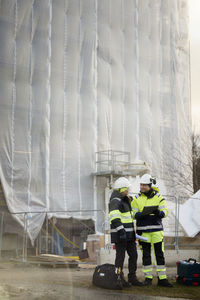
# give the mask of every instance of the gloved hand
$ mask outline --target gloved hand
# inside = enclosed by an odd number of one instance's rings
[[[145,216],[141,213],[143,212],[137,212],[135,215],[135,219],[137,220]]]
[[[159,216],[160,210],[159,209],[155,209],[152,213],[157,216]]]
[[[119,235],[119,240],[122,241],[126,241],[126,237],[127,238],[125,229],[120,229],[118,233]]]
[[[160,218],[164,218],[165,214],[164,212],[159,210],[160,209],[157,209],[153,211],[153,214]]]

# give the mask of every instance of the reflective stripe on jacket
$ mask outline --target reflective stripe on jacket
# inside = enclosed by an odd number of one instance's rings
[[[130,198],[126,196],[124,198],[118,191],[114,190],[111,196],[109,204],[109,216],[111,231],[111,242],[114,243],[119,242],[119,231],[121,230],[125,230],[126,232],[127,240],[133,240],[135,239],[135,235],[133,219],[133,213],[131,207],[131,202]]]
[[[139,193],[138,195],[134,196],[131,205],[133,213],[134,218],[137,212],[142,212],[145,207],[158,206],[158,210],[163,212],[161,216],[166,217],[168,216],[168,210],[166,206],[166,202],[164,197],[157,192],[159,191],[152,190],[152,191],[151,195],[147,197],[144,193]],[[137,228],[136,228],[138,233],[140,234],[143,232],[152,232],[159,231],[163,230],[162,218],[159,216],[154,214],[150,214],[145,216],[144,216],[137,219],[136,224]]]

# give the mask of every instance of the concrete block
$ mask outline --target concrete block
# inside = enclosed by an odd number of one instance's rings
[[[191,250],[186,249],[188,250],[178,250],[180,251],[172,250],[166,250],[165,252],[165,256],[166,266],[176,266],[176,262],[179,260],[186,260],[190,258],[193,258],[200,262],[200,251],[199,249],[195,250]],[[109,250],[105,249],[101,249],[99,252],[98,260],[98,264],[100,264],[109,263],[114,264],[115,260],[115,256],[116,250],[112,249]],[[142,254],[141,250],[138,250],[138,267],[142,267]],[[128,254],[126,254],[124,266],[127,267],[128,265]],[[154,262],[154,255],[152,251],[152,262]]]

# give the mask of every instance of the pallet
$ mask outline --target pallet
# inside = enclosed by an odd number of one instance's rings
[[[29,263],[36,264],[39,266],[47,267],[60,268],[67,267],[74,268],[78,267],[78,257],[71,257],[48,254],[42,254],[38,256],[33,256],[29,257],[27,262]]]

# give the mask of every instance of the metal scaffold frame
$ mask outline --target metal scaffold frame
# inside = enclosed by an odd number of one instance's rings
[[[95,161],[96,169],[94,173],[91,174],[94,176],[110,177],[110,175],[112,175],[117,177],[122,176],[131,176],[142,175],[149,170],[149,165],[145,162],[138,161],[131,163],[131,157],[130,152],[125,151],[113,150],[105,150],[103,151],[99,151],[95,153],[96,158]]]
[[[35,255],[39,255],[42,253],[41,246],[43,237],[45,244],[45,254],[52,253],[53,253],[53,246],[55,242],[53,236],[53,232],[54,230],[52,225],[51,235],[50,233],[49,235],[49,215],[57,214],[58,216],[59,212],[63,217],[63,213],[64,214],[68,215],[68,218],[71,217],[73,218],[73,214],[76,213],[93,213],[91,214],[98,213],[103,214],[104,220],[105,218],[105,212],[102,210],[96,209],[98,210],[84,210],[78,211],[80,210],[68,211],[53,211],[39,212],[42,213],[46,214],[45,215],[45,219],[44,223],[45,225],[45,229],[41,229],[35,241],[35,245],[37,249],[37,254]],[[2,257],[3,233],[3,226],[4,218],[5,214],[12,215],[13,217],[18,214],[23,215],[23,219],[22,238],[22,255],[20,260],[24,263],[28,262],[27,261],[28,255],[28,242],[29,238],[28,229],[28,225],[27,223],[29,219],[30,214],[39,213],[35,211],[29,212],[31,211],[27,212],[17,212],[19,213],[1,212],[0,215],[0,260]],[[77,222],[83,225],[89,229],[91,232],[91,228],[88,225],[84,224],[82,219],[75,219]],[[105,232],[105,222],[103,222],[102,225],[102,232]],[[49,253],[49,240],[51,240],[51,250]],[[44,231],[44,235],[42,237],[42,231]],[[19,249],[17,249],[16,252],[17,254]],[[105,234],[104,236],[104,243],[105,241]]]

